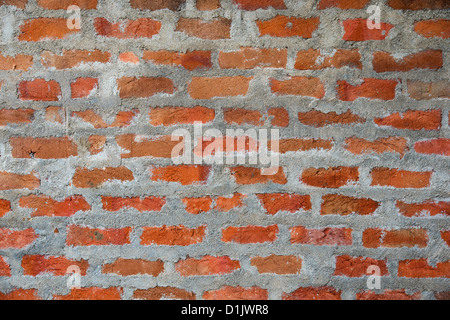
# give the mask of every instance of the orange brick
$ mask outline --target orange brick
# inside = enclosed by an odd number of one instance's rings
[[[190,96],[194,99],[211,99],[217,97],[242,96],[246,95],[248,91],[250,82],[252,79],[251,77],[237,76],[231,77],[220,77],[214,78],[194,77],[188,86],[188,91]]]
[[[241,51],[225,52],[221,51],[219,54],[219,64],[221,69],[244,69],[267,68],[286,68],[287,60],[287,50],[283,49],[270,49],[248,48],[241,48]]]
[[[302,174],[301,179],[302,182],[310,186],[325,188],[339,188],[347,185],[350,183],[355,183],[359,181],[359,171],[357,167],[332,167],[327,169],[325,168],[313,168],[305,169]]]
[[[211,51],[189,51],[185,53],[167,51],[163,50],[161,51],[144,51],[143,60],[151,61],[152,63],[160,65],[177,66],[181,66],[190,71],[198,69],[210,69],[212,66],[211,55]]]
[[[188,246],[196,244],[202,242],[206,234],[206,226],[202,226],[195,228],[191,229],[184,226],[167,226],[165,225],[161,227],[144,227],[141,237],[141,245],[151,245],[182,246]]]
[[[290,240],[291,244],[304,244],[309,245],[332,246],[348,246],[352,245],[352,229],[348,228],[335,228],[313,229],[308,229],[303,226],[298,226],[296,227],[290,228],[290,232],[291,238]]]
[[[341,291],[337,291],[337,290],[331,287],[302,287],[290,293],[282,293],[282,300],[341,300]]]
[[[325,88],[323,83],[318,78],[306,77],[300,77],[292,77],[288,80],[282,80],[270,79],[270,83],[271,89],[274,94],[281,95],[291,95],[313,97],[313,98],[322,99],[325,95]]]
[[[388,23],[380,23],[380,29],[369,29],[367,25],[367,20],[358,18],[359,19],[355,19],[347,20],[343,21],[343,25],[345,33],[342,40],[351,41],[357,41],[380,40],[385,40],[394,26]]]
[[[247,301],[256,300],[268,300],[268,291],[259,287],[251,287],[247,288],[243,287],[238,287],[226,286],[222,288],[217,290],[208,291],[203,294],[203,299],[206,300],[249,300]]]
[[[156,277],[164,271],[164,263],[160,260],[155,261],[151,261],[139,259],[128,259],[118,258],[115,262],[108,264],[104,264],[102,267],[102,273],[107,274],[114,274],[122,276],[143,275],[151,275],[154,277]]]
[[[207,21],[199,19],[181,17],[178,22],[175,31],[184,32],[187,36],[195,37],[208,40],[229,39],[231,36],[231,20],[223,18],[218,18],[214,20]]]
[[[79,195],[72,196],[67,198],[62,201],[57,201],[48,196],[30,195],[21,198],[19,202],[20,207],[33,209],[33,212],[31,214],[32,217],[42,216],[57,217],[68,217],[73,215],[80,211],[87,211],[91,209],[91,207],[84,197]]]
[[[94,26],[96,31],[100,36],[117,38],[118,39],[150,38],[158,34],[161,28],[162,22],[154,20],[150,18],[142,18],[135,20],[123,20],[117,23],[113,23],[104,18],[100,17],[94,19]]]
[[[257,26],[259,28],[260,36],[264,36],[266,35],[274,37],[301,37],[307,39],[312,38],[314,32],[318,29],[320,21],[318,17],[308,18],[304,18],[290,17],[278,15],[274,18],[267,20],[256,20]]]
[[[190,258],[183,260],[178,261],[175,265],[175,270],[180,273],[181,276],[197,276],[220,275],[229,274],[241,268],[239,261],[230,259],[228,256],[218,257],[209,256],[205,256],[199,259]]]
[[[129,227],[118,229],[98,229],[73,225],[67,226],[67,234],[66,245],[71,246],[94,246],[117,245],[124,245],[130,243],[130,234],[133,228]]]
[[[279,230],[277,225],[267,226],[268,227],[257,226],[235,227],[229,227],[222,230],[222,241],[227,242],[231,242],[240,244],[259,243],[269,242],[273,242],[277,239],[277,235]]]
[[[407,247],[411,248],[417,246],[420,248],[425,248],[428,244],[428,235],[426,230],[413,228],[409,229],[389,230],[384,230],[377,228],[379,229],[366,229],[363,233],[363,246],[367,248],[377,248],[381,247],[394,248]]]

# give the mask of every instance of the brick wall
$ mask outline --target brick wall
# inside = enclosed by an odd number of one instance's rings
[[[0,299],[445,299],[449,299],[450,253],[450,188],[449,73],[450,2],[446,0],[97,0],[1,0],[0,78]],[[170,154],[178,143],[170,138],[176,128],[192,132],[196,121],[206,129],[276,129],[279,133],[280,168],[274,175],[265,175],[258,164],[175,164]],[[381,15],[380,28],[368,28],[369,6],[378,3]],[[371,265],[380,270],[381,288],[371,290],[367,284]],[[81,8],[80,29],[67,27],[73,12],[65,11],[71,4]],[[80,288],[68,288],[68,273],[75,268],[80,275]]]

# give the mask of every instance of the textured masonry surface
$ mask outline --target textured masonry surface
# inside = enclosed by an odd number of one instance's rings
[[[0,0],[0,299],[450,299],[450,187],[449,74],[450,0],[77,0]],[[280,133],[280,168],[274,176],[262,175],[260,165],[176,165],[169,156],[178,142],[169,139],[175,129],[193,130],[194,121],[202,122],[205,129],[278,129]],[[381,29],[369,29],[367,8],[377,3],[381,10]],[[81,30],[67,28],[70,4],[81,8]],[[77,265],[81,275],[81,289],[67,287],[67,268]],[[382,289],[367,288],[368,267],[379,266]]]

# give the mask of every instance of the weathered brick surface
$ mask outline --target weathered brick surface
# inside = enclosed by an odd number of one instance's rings
[[[449,0],[71,0],[0,0],[0,300],[194,299],[381,300],[449,300],[450,255],[450,165]],[[268,135],[267,151],[279,157],[279,166],[267,175],[267,164],[232,161],[179,163],[183,151],[195,156],[224,154],[240,159],[266,149],[260,138],[251,137],[252,129],[261,134],[262,129],[278,130],[278,136]],[[81,29],[69,28],[67,7],[74,4],[81,9]],[[368,270],[372,265],[380,269],[381,290],[367,288]],[[381,28],[370,28],[368,6],[380,3]],[[69,268],[80,268],[81,289],[66,287]],[[201,122],[204,130],[220,130],[223,137],[193,137]],[[191,147],[180,148],[183,134],[173,138],[174,131],[190,133]],[[241,134],[233,137],[226,129],[240,130]]]

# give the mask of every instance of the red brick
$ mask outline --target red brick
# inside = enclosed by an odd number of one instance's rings
[[[267,9],[271,8],[276,9],[287,9],[286,4],[285,6],[284,0],[232,0],[234,4],[236,4],[239,9],[245,10],[252,11],[260,9]]]
[[[38,255],[25,255],[22,260],[22,267],[24,271],[24,275],[27,275],[35,277],[42,274],[51,274],[54,276],[65,276],[69,267],[74,265],[80,268],[81,276],[85,276],[89,265],[88,261],[84,260],[77,261],[73,260],[70,260],[65,257],[58,257]]]
[[[366,291],[358,293],[357,292],[356,299],[359,300],[397,300],[395,301],[402,300],[420,300],[421,296],[421,292],[417,292],[411,295],[406,293],[404,289],[400,290],[386,290],[382,293],[378,293],[371,291]]]
[[[380,23],[380,29],[370,29],[367,25],[368,20],[359,18],[357,19],[347,20],[343,21],[343,25],[345,33],[342,40],[351,41],[357,41],[380,40],[385,40],[394,26],[388,23]]]
[[[78,78],[73,82],[71,83],[71,87],[72,99],[82,98],[86,98],[90,96],[95,92],[98,87],[98,79],[96,78]]]
[[[61,124],[65,124],[65,111],[62,107],[50,106],[45,109],[45,121]]]
[[[116,245],[121,245],[130,244],[130,234],[133,228],[129,227],[118,229],[96,229],[87,227],[83,227],[75,225],[71,225],[67,227],[67,234],[66,245],[71,246],[93,246]]]
[[[250,260],[252,266],[256,267],[259,273],[264,274],[276,274],[280,275],[291,274],[300,274],[301,269],[302,265],[302,259],[298,257],[294,256],[285,256],[271,255],[266,257],[255,257]]]
[[[119,39],[149,38],[152,38],[159,33],[162,25],[160,21],[157,21],[150,18],[140,18],[136,20],[123,20],[117,23],[113,23],[104,18],[100,17],[94,19],[94,26],[98,35],[106,37],[111,37]]]
[[[446,39],[450,38],[450,20],[442,19],[437,19],[435,20],[429,20],[416,22],[414,26],[414,31],[418,34],[424,37],[429,38],[439,38]]]
[[[236,76],[230,77],[219,77],[213,78],[197,77],[193,77],[192,80],[188,86],[188,92],[190,96],[194,99],[211,99],[217,97],[242,96],[246,95],[248,91],[250,82],[253,78],[252,77]]]
[[[0,300],[12,300],[10,301],[19,300],[41,300],[41,297],[38,296],[38,291],[35,289],[16,289],[7,293],[0,292]]]
[[[44,51],[41,55],[41,63],[47,68],[55,68],[56,70],[60,70],[73,68],[80,67],[86,65],[91,65],[95,63],[104,64],[109,63],[112,55],[108,52],[97,50],[90,51],[86,50],[62,50],[62,53],[60,55],[49,51]]]
[[[289,125],[289,113],[283,108],[270,108],[267,112],[267,116],[260,111],[256,110],[252,110],[241,108],[225,108],[223,111],[224,121],[228,124],[246,125],[259,126],[264,126],[266,118],[272,117],[271,122],[271,126],[286,127]]]
[[[442,240],[446,243],[446,245],[450,247],[450,230],[446,231],[441,231],[441,236]]]
[[[196,0],[196,4],[197,10],[206,11],[210,11],[218,9],[221,7],[220,0]]]
[[[25,124],[30,123],[34,120],[34,116],[35,110],[31,109],[0,109],[0,126],[5,126],[9,124]]]
[[[196,295],[192,292],[183,289],[172,287],[155,287],[148,289],[143,289],[135,290],[133,295],[133,299],[142,300],[163,300],[161,299],[168,300],[166,299],[175,300],[196,300]]]
[[[14,70],[27,71],[32,67],[33,63],[33,56],[29,55],[18,54],[13,57],[14,56],[8,56],[2,55],[0,52],[0,70]]]
[[[344,216],[352,214],[363,215],[372,215],[377,209],[380,205],[380,203],[371,199],[363,198],[359,198],[340,195],[330,194],[322,197],[323,202],[322,202],[320,214],[323,215],[340,215]]]
[[[287,179],[284,172],[283,168],[279,168],[276,174],[272,175],[263,175],[260,168],[256,168],[240,166],[238,167],[234,167],[229,169],[232,176],[234,177],[237,184],[245,185],[256,184],[266,184],[270,182],[277,184],[287,184]]]
[[[116,212],[124,209],[128,209],[133,208],[141,212],[156,211],[160,211],[166,203],[165,197],[155,197],[151,196],[142,198],[136,197],[129,198],[113,197],[102,196],[103,209],[112,212]]]
[[[439,155],[450,156],[450,139],[442,138],[440,139],[436,139],[426,140],[420,141],[415,143],[414,148],[416,152],[423,154],[435,154]]]
[[[238,260],[233,260],[227,256],[217,257],[209,256],[205,256],[199,259],[190,258],[183,260],[178,261],[175,265],[175,270],[180,273],[181,276],[197,276],[220,275],[229,274],[241,268]]]
[[[439,292],[435,293],[435,296],[436,300],[441,300],[445,301],[450,300],[450,291],[446,291],[448,292]]]
[[[24,24],[20,26],[20,33],[18,37],[19,41],[23,41],[36,42],[44,40],[53,40],[66,39],[71,35],[79,32],[81,30],[75,29],[69,29],[67,26],[67,18],[38,18],[36,19],[25,20]]]
[[[42,216],[57,217],[68,217],[73,215],[80,211],[87,211],[91,209],[91,207],[84,197],[79,195],[72,196],[67,198],[62,201],[57,201],[47,196],[31,195],[20,198],[19,203],[20,207],[33,209],[33,212],[31,214],[32,217]]]
[[[89,147],[89,151],[91,155],[95,155],[102,152],[106,143],[107,138],[106,137],[106,136],[97,135],[93,135],[88,138]]]
[[[384,168],[374,168],[371,173],[372,177],[372,186],[388,186],[398,188],[425,188],[430,186],[430,182],[433,172],[416,172],[403,170]]]
[[[101,186],[105,183],[112,180],[116,180],[124,182],[127,181],[132,181],[134,177],[133,173],[129,169],[125,167],[114,167],[98,168],[90,170],[86,168],[78,167],[76,170],[72,180],[72,184],[77,188],[96,188]]]
[[[215,117],[215,111],[209,108],[198,106],[192,108],[184,107],[162,107],[150,108],[149,117],[150,115],[150,124],[154,126],[169,126],[179,124],[193,124],[196,122],[200,122],[203,124],[205,124],[213,121]]]
[[[267,35],[274,37],[300,37],[308,39],[312,37],[314,32],[318,29],[320,21],[319,17],[307,18],[302,18],[282,16],[279,15],[269,20],[256,20],[256,23],[259,29],[260,35],[261,37]]]
[[[409,81],[408,79],[407,84],[409,96],[413,99],[418,100],[425,100],[436,99],[441,98],[450,99],[450,83],[446,81],[440,81],[428,83],[424,82],[416,81]]]
[[[251,48],[245,47],[247,48],[242,48],[238,51],[227,52],[221,51],[219,54],[219,64],[221,69],[244,69],[267,68],[286,68],[287,60],[287,49],[269,49]]]
[[[69,6],[73,5],[77,6],[81,9],[96,9],[98,1],[96,0],[37,0],[38,5],[44,8],[44,9],[57,10],[66,10]]]
[[[343,101],[354,101],[359,98],[364,98],[372,100],[393,100],[396,95],[396,88],[398,84],[398,80],[387,80],[379,79],[365,78],[361,84],[353,86],[346,81],[342,80],[337,81],[337,94],[339,99]]]
[[[268,300],[268,291],[259,287],[239,287],[225,286],[218,290],[206,291],[203,295],[203,300],[249,300],[247,301],[256,300]]]
[[[231,35],[231,20],[223,18],[219,18],[212,20],[207,21],[202,19],[188,18],[181,17],[178,22],[175,31],[184,32],[187,36],[199,38],[209,40],[230,39]]]
[[[141,237],[141,245],[151,245],[182,246],[188,246],[196,244],[203,242],[203,240],[206,234],[206,226],[202,226],[195,228],[191,229],[184,226],[167,226],[165,225],[161,227],[144,227]]]
[[[146,98],[151,97],[157,94],[173,94],[176,90],[176,89],[172,80],[168,78],[160,77],[143,77],[139,78],[133,77],[122,77],[117,80],[120,98],[124,99],[133,98]]]
[[[423,258],[424,259],[410,260],[404,260],[399,262],[398,273],[398,277],[417,278],[450,278],[450,261],[437,262],[435,268],[429,264],[427,259]]]
[[[241,244],[258,243],[273,242],[277,239],[277,235],[279,230],[277,225],[267,226],[268,227],[257,226],[235,227],[228,227],[222,230],[222,242],[231,242]]]
[[[435,110],[429,110],[423,111],[409,110],[403,113],[395,113],[390,115],[383,118],[375,118],[374,121],[378,126],[387,126],[399,129],[418,130],[436,130],[440,129],[441,125],[442,117],[441,110],[437,109]]]
[[[182,185],[202,184],[206,184],[211,171],[211,168],[207,166],[185,165],[178,166],[156,167],[150,169],[152,175],[150,180],[155,181],[176,182]]]
[[[442,68],[443,64],[443,55],[442,50],[433,50],[429,49],[417,53],[411,54],[400,59],[396,59],[392,54],[386,52],[382,52],[378,51],[373,54],[373,67],[376,72],[390,72],[399,71],[404,72],[417,69],[429,69],[436,70]]]
[[[124,52],[120,54],[119,55],[119,59],[121,62],[133,64],[139,64],[140,61],[136,54],[135,54],[132,52]]]
[[[198,69],[208,69],[212,68],[211,51],[189,51],[185,53],[162,50],[163,51],[144,51],[143,56],[143,60],[151,61],[152,63],[160,65],[177,66],[181,66],[190,71]]]
[[[76,144],[69,137],[53,138],[16,137],[9,138],[12,149],[12,157],[17,158],[30,159],[34,158],[39,159],[60,159],[67,158],[78,155],[78,149]]]
[[[332,55],[321,54],[321,50],[309,49],[307,50],[299,51],[297,54],[295,64],[295,69],[302,70],[319,70],[327,68],[341,68],[346,67],[351,68],[362,69],[361,55],[358,49],[347,50],[345,49],[338,49],[334,51]]]
[[[352,245],[352,229],[346,228],[335,228],[313,229],[308,229],[303,226],[298,226],[290,228],[290,232],[291,238],[290,240],[291,244],[301,244],[327,246],[342,246],[340,245],[347,246]]]
[[[18,174],[4,171],[0,171],[0,190],[21,189],[25,189],[34,190],[40,187],[40,180],[34,173],[28,174]]]
[[[149,157],[156,158],[172,158],[172,149],[179,144],[181,140],[174,140],[172,136],[143,137],[132,134],[124,135],[116,136],[116,141],[119,146],[123,149],[123,153],[121,154],[121,158]]]
[[[11,205],[10,201],[2,199],[0,199],[0,217],[2,217],[6,215],[7,213],[11,211]]]
[[[114,262],[110,264],[104,264],[102,267],[102,273],[107,274],[114,274],[122,276],[143,275],[151,275],[154,277],[156,277],[164,271],[164,262],[160,260],[155,261],[151,261],[139,259],[127,259],[119,258]]]
[[[0,277],[9,277],[11,276],[11,272],[9,264],[6,262],[4,258],[0,256]],[[1,292],[0,295],[1,297]]]
[[[212,202],[212,198],[210,197],[203,197],[199,198],[186,198],[182,199],[183,202],[185,206],[185,209],[188,213],[197,215],[204,212],[208,212],[211,208]]]
[[[372,258],[358,257],[353,257],[346,255],[342,256],[336,256],[336,264],[335,271],[334,275],[340,276],[355,277],[362,277],[368,275],[367,271],[370,266],[376,266],[380,268],[380,276],[384,276],[389,275],[386,260],[376,260]]]
[[[244,134],[240,136],[230,136],[211,138],[199,138],[197,146],[194,149],[194,154],[201,157],[205,158],[219,154],[223,154],[228,156],[238,154],[243,155],[250,152],[258,152],[258,142],[254,139]]]
[[[289,125],[289,113],[286,109],[282,108],[270,108],[268,111],[268,115],[272,117],[271,124],[272,126],[283,127],[288,127]]]
[[[366,6],[370,1],[371,0],[321,0],[318,5],[317,8],[320,10],[331,8],[336,7],[334,8],[345,9],[364,9]]]
[[[398,153],[402,159],[404,155],[409,150],[408,146],[408,139],[401,137],[397,137],[379,138],[373,141],[368,140],[354,137],[346,138],[344,148],[352,153],[357,155],[374,153],[381,154],[390,152],[391,153]]]
[[[72,113],[73,118],[75,116],[80,118],[84,121],[92,125],[95,129],[112,128],[121,128],[129,126],[133,120],[140,111],[136,109],[129,111],[121,111],[117,112],[115,119],[111,124],[105,122],[101,115],[91,109],[83,111],[76,111]]]
[[[394,9],[403,10],[423,10],[432,9],[430,10],[437,9],[450,9],[450,3],[446,0],[431,0],[433,1],[427,0],[388,0],[387,5]]]
[[[72,289],[70,293],[66,295],[56,295],[52,298],[55,300],[108,300],[106,301],[115,300],[121,300],[121,296],[123,293],[123,289],[114,287],[106,288],[90,287],[92,288],[88,288]]]
[[[267,214],[274,215],[278,213],[283,211],[287,211],[291,213],[294,213],[302,209],[306,211],[311,210],[312,206],[310,197],[309,195],[287,194],[259,194],[257,195],[263,206]]]
[[[230,124],[242,125],[263,126],[264,124],[263,114],[257,110],[253,110],[237,108],[225,108],[223,111],[223,115],[225,123]]]
[[[327,169],[325,168],[313,168],[305,169],[302,174],[301,179],[302,182],[310,186],[318,187],[323,188],[339,188],[345,186],[349,184],[355,183],[359,181],[359,171],[357,167],[332,167]]]
[[[408,203],[401,201],[396,201],[396,206],[401,214],[408,217],[427,217],[439,215],[450,216],[450,202],[446,201],[442,201],[438,202],[438,201],[429,200],[421,203]]]
[[[337,291],[337,290],[331,287],[302,287],[290,293],[282,293],[282,300],[341,300],[341,291]]]
[[[25,9],[26,4],[27,6],[28,0],[1,0],[0,2],[0,6],[14,6],[21,9]]]
[[[43,79],[38,79],[30,81],[23,81],[19,83],[19,98],[22,100],[45,101],[59,101],[62,95],[61,89],[59,83],[54,80],[47,81]]]
[[[352,124],[365,123],[366,120],[348,110],[344,113],[339,114],[335,112],[330,112],[326,113],[315,110],[305,112],[299,112],[298,118],[300,122],[306,125],[311,126],[318,128],[327,126],[332,125],[348,125]]]
[[[426,230],[413,228],[409,229],[389,230],[383,230],[378,228],[376,229],[366,229],[363,233],[363,246],[367,248],[377,248],[381,247],[394,248],[407,247],[412,248],[416,246],[423,248],[427,247],[428,241],[428,235]]]
[[[270,82],[271,90],[274,94],[281,95],[291,95],[313,97],[313,98],[322,99],[325,95],[325,87],[323,83],[318,78],[297,76],[296,77],[292,77],[288,80],[277,80],[271,77]]]
[[[0,250],[9,249],[22,249],[27,247],[31,245],[38,237],[38,236],[32,228],[27,229],[23,230],[15,230],[0,228]]]
[[[130,3],[132,8],[142,10],[150,10],[154,11],[155,10],[168,9],[173,11],[177,11],[181,9],[182,5],[187,1],[185,0],[154,0],[150,1],[146,0],[131,0]]]
[[[216,207],[215,205],[214,209],[222,212],[227,212],[235,208],[239,208],[244,206],[243,199],[245,199],[247,196],[243,194],[238,193],[234,193],[231,197],[223,196],[225,197],[219,197],[215,199]]]

